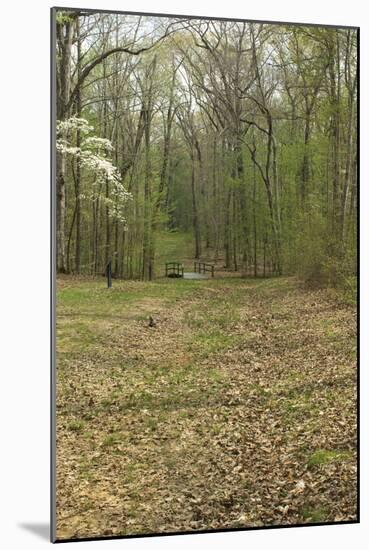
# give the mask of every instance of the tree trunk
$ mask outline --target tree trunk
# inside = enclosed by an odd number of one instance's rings
[[[191,186],[192,200],[193,220],[193,224],[195,239],[195,258],[199,259],[201,255],[201,240],[199,223],[198,214],[197,200],[196,195],[196,189],[195,166],[195,158],[193,152],[191,155],[192,168],[191,171]]]
[[[226,206],[225,219],[225,240],[224,244],[225,252],[225,266],[228,270],[231,265],[231,239],[230,216],[231,204],[232,194],[232,190],[229,188],[227,192]]]
[[[253,215],[254,237],[254,276],[256,279],[257,275],[257,233],[256,212],[256,168],[254,164],[253,169]]]
[[[154,257],[154,243],[153,239],[154,223],[154,216],[152,200],[152,172],[150,142],[151,122],[152,118],[153,92],[153,83],[156,66],[156,57],[155,57],[146,74],[146,91],[144,99],[145,111],[145,128],[144,132],[145,138],[145,170],[144,193],[144,225],[143,234],[142,257],[142,279],[151,281],[154,275],[153,271]]]
[[[67,119],[69,115],[69,103],[71,87],[71,52],[74,34],[75,23],[74,19],[68,18],[68,20],[61,22],[57,22],[57,41],[60,61],[58,71],[59,76],[57,90],[57,119],[62,121]],[[57,270],[60,272],[66,272],[65,241],[66,192],[65,188],[66,182],[65,178],[66,166],[65,156],[62,152],[58,152],[56,158],[56,220],[57,254]]]
[[[80,159],[78,156],[76,160],[75,195],[76,207],[75,206],[76,218],[76,230],[75,253],[75,270],[78,275],[80,273],[81,263],[81,201],[80,197],[81,189],[81,170]],[[79,78],[80,72],[81,42],[79,32],[79,20],[77,17],[76,24],[76,32],[78,37],[77,48],[77,78]],[[78,87],[76,98],[76,115],[79,119],[81,116],[81,91]],[[81,133],[78,128],[76,138],[76,145],[78,149],[81,145]]]

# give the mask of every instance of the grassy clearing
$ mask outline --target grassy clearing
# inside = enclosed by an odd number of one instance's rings
[[[194,248],[193,237],[191,234],[181,233],[177,231],[173,231],[171,232],[167,231],[159,234],[157,240],[161,244],[157,246],[155,258],[157,276],[163,275],[165,262],[177,261],[181,262],[185,265],[186,269],[191,268],[192,272]]]
[[[57,471],[58,537],[90,537],[103,534],[123,534],[264,525],[322,522],[356,518],[355,428],[356,412],[355,311],[351,306],[334,301],[328,291],[303,291],[294,279],[245,280],[233,278],[196,281],[160,279],[153,282],[115,281],[113,289],[106,289],[104,280],[60,279],[57,287],[57,351],[58,373],[57,409],[58,465]],[[149,314],[157,321],[154,329],[146,326]]]

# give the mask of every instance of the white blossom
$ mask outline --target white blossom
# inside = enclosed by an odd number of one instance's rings
[[[81,169],[94,177],[87,192],[79,195],[81,199],[87,199],[94,202],[99,198],[105,205],[109,207],[109,216],[125,224],[126,220],[124,214],[126,201],[131,198],[131,194],[124,187],[118,168],[114,166],[108,155],[114,150],[110,140],[89,134],[94,131],[94,128],[88,124],[88,121],[82,118],[72,117],[70,119],[57,122],[57,138],[56,145],[57,151],[63,155],[68,155],[72,157],[79,158]],[[72,144],[75,139],[77,129],[84,135],[79,148]],[[103,183],[110,183],[111,196],[107,197],[101,190]]]
[[[95,129],[87,123],[89,122],[85,119],[76,117],[72,117],[62,121],[57,121],[56,131],[57,129],[57,135],[64,135],[73,130],[80,130],[80,132],[87,134]]]
[[[83,145],[87,147],[85,148],[90,148],[110,152],[114,149],[109,139],[92,136],[91,136],[84,138]]]

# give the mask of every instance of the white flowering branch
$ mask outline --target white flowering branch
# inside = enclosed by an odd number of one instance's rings
[[[127,200],[131,198],[131,194],[126,190],[121,179],[118,168],[114,166],[109,156],[114,149],[109,139],[97,137],[90,134],[95,130],[85,119],[72,117],[64,121],[57,121],[57,133],[56,148],[59,153],[79,159],[81,168],[87,172],[94,175],[94,179],[87,194],[81,194],[80,197],[94,201],[98,198],[104,202],[109,209],[109,216],[125,224],[124,209]],[[101,193],[102,184],[107,182],[111,185],[111,196],[109,197]],[[77,131],[79,131],[81,136],[81,142],[80,147],[73,145]]]

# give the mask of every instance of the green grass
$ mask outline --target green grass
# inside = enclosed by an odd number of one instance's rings
[[[223,351],[231,347],[233,343],[237,340],[237,336],[226,334],[219,330],[214,330],[210,331],[198,331],[192,338],[189,344],[189,349],[196,352],[199,357],[208,357],[209,355]]]
[[[328,511],[327,508],[323,507],[319,507],[315,508],[306,507],[301,510],[301,513],[304,520],[309,523],[321,523],[326,521],[328,515]]]
[[[324,450],[322,449],[315,452],[309,457],[308,462],[308,466],[311,468],[317,466],[325,465],[333,462],[337,462],[344,461],[351,457],[353,455],[347,451],[342,451]]]
[[[206,280],[187,280],[162,278],[151,282],[114,280],[112,289],[107,289],[105,281],[101,279],[81,282],[77,288],[64,287],[57,290],[57,311],[58,319],[77,314],[89,321],[88,316],[94,319],[103,318],[106,313],[112,314],[131,310],[134,304],[151,299],[157,299],[174,302],[183,297],[190,296],[200,291]]]
[[[83,421],[73,421],[68,424],[68,428],[70,431],[77,432],[82,432],[85,426],[85,422]]]
[[[157,420],[153,418],[150,418],[145,421],[146,426],[152,431],[156,431],[158,427],[158,422]]]
[[[120,442],[121,442],[122,438],[122,435],[119,433],[114,433],[110,434],[103,440],[102,445],[104,447],[110,447],[115,445]]]

